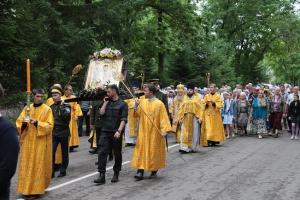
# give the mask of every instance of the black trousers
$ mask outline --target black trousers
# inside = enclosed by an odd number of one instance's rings
[[[289,118],[288,116],[287,121],[290,132],[292,129],[292,122]]]
[[[82,136],[83,134],[83,126],[84,120],[86,125],[86,130],[85,135],[88,136],[89,136],[90,132],[90,117],[87,113],[89,112],[87,111],[82,111],[83,115],[84,116],[79,117],[78,120],[78,132],[79,136]]]
[[[99,148],[100,142],[99,144],[101,132],[101,128],[96,128],[96,139],[97,149],[99,149]]]
[[[96,128],[96,139],[97,149],[99,149],[100,143],[99,144],[101,132],[101,128]],[[110,148],[109,155],[110,158],[113,158],[113,155],[112,148]]]
[[[122,163],[122,136],[118,139],[114,139],[114,133],[110,132],[106,132],[102,131],[99,139],[98,158],[98,171],[102,173],[106,173],[107,158],[112,149],[115,158],[115,162],[113,168],[114,172],[118,172],[121,171]]]
[[[9,199],[10,189],[10,177],[9,179],[1,180],[0,181],[0,200],[9,200],[10,198]]]
[[[68,152],[69,146],[69,137],[65,136],[61,137],[55,136],[53,136],[53,142],[52,140],[53,146],[52,158],[53,166],[53,170],[55,166],[55,156],[58,144],[61,144],[62,154],[62,163],[60,169],[60,171],[61,173],[65,173],[69,163],[69,150]]]

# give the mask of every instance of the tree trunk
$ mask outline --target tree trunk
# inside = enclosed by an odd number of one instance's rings
[[[158,72],[159,78],[161,78],[163,77],[164,69],[164,58],[165,56],[163,46],[163,12],[160,10],[158,10],[158,45],[159,49],[158,50]]]

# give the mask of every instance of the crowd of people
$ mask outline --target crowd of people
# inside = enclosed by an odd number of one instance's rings
[[[221,101],[220,111],[226,138],[230,139],[231,137],[256,134],[260,139],[268,135],[278,137],[283,128],[291,133],[291,139],[299,140],[299,122],[300,118],[299,103],[299,87],[286,84],[282,85],[273,85],[265,84],[254,86],[250,83],[244,86],[238,83],[234,89],[227,85],[215,89],[217,94],[220,95]],[[181,112],[184,109],[178,109],[180,100],[184,101],[186,97],[193,93],[195,98],[199,103],[197,111],[202,110],[205,112],[207,108],[207,98],[215,88],[208,88],[198,89],[196,86],[191,88],[188,86],[179,85],[175,88],[171,86],[164,89],[168,96],[169,111],[171,115],[171,119],[175,122],[182,119]],[[192,113],[199,119],[201,119],[196,112]],[[204,108],[200,109],[201,105]]]
[[[87,135],[91,144],[90,154],[98,154],[98,168],[99,176],[94,180],[95,184],[101,185],[106,183],[106,170],[107,160],[114,160],[114,174],[110,182],[115,183],[119,181],[119,176],[122,166],[122,153],[123,143],[127,146],[134,146],[131,165],[136,171],[135,180],[139,181],[144,180],[144,172],[150,172],[150,178],[155,178],[159,169],[165,168],[166,162],[167,135],[173,135],[179,146],[179,153],[184,154],[197,152],[200,146],[207,147],[213,147],[228,139],[239,136],[254,135],[261,139],[267,136],[278,137],[282,132],[283,128],[291,132],[291,139],[299,140],[300,113],[299,88],[288,84],[275,86],[271,85],[244,85],[238,84],[233,88],[227,85],[218,88],[215,84],[211,83],[208,88],[198,88],[192,83],[171,86],[161,89],[158,79],[154,79],[143,85],[141,91],[137,84],[131,88],[136,97],[123,100],[120,97],[118,85],[110,85],[106,88],[108,97],[94,101],[87,101],[67,103],[63,100],[74,98],[72,86],[67,84],[64,88],[59,84],[55,84],[51,87],[47,102],[42,103],[46,93],[41,89],[36,89],[32,91],[33,102],[29,108],[25,107],[16,121],[17,130],[19,134],[20,148],[19,163],[17,183],[17,191],[23,199],[34,199],[44,194],[52,179],[56,177],[55,172],[59,171],[58,178],[66,176],[69,163],[69,153],[74,151],[80,144],[80,136]],[[30,121],[25,121],[26,115],[30,115]],[[83,122],[87,123],[84,134]],[[9,180],[5,188],[9,187]],[[8,189],[5,193],[8,197]]]

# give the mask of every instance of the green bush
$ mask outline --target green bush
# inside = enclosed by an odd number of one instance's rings
[[[10,96],[5,96],[0,98],[0,108],[19,106],[19,104],[21,101],[23,105],[24,104],[26,103],[26,93],[24,92],[19,92],[19,93],[8,95]]]

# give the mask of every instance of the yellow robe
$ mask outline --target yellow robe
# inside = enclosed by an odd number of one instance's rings
[[[176,135],[176,139],[178,143],[180,140],[180,128],[178,127],[179,125],[178,114],[179,108],[180,108],[183,101],[183,96],[180,98],[179,98],[176,96],[170,108],[170,110],[172,117],[173,121],[172,122],[172,133],[173,131]]]
[[[181,133],[181,143],[187,145],[189,148],[192,147],[193,138],[194,126],[194,118],[195,116],[198,120],[202,120],[202,109],[203,109],[202,105],[203,105],[197,94],[196,94],[189,98],[188,96],[184,96],[184,99],[182,104],[178,112],[178,118],[180,122],[181,120],[181,130],[183,130]]]
[[[139,128],[136,146],[135,147],[131,164],[133,168],[139,169],[143,169],[147,171],[155,171],[162,168],[166,167],[166,149],[165,138],[161,135],[171,131],[171,127],[167,112],[165,107],[163,103],[158,99],[154,98],[155,99],[142,99],[136,113],[140,118]],[[159,128],[159,133],[158,131],[156,128]],[[144,114],[147,113],[148,117]]]
[[[47,105],[50,107],[53,103],[54,105],[54,101],[52,97],[51,97],[47,99],[46,104]]]
[[[215,94],[213,95],[209,93],[204,97],[204,107],[202,124],[201,131],[201,142],[202,146],[208,146],[208,141],[220,142],[225,140],[225,136],[224,129],[221,116],[221,110],[223,106],[223,101],[220,95],[219,94]],[[214,102],[215,102],[216,106],[216,107],[211,106],[213,105],[207,106],[205,106],[209,101]]]
[[[30,105],[30,118],[38,121],[37,127],[32,124],[28,124],[27,128],[21,133],[21,129],[22,123],[25,117],[25,108],[21,113],[16,122],[16,126],[20,135],[20,146],[19,167],[18,171],[17,192],[24,195],[44,194],[46,189],[50,184],[52,169],[52,131],[54,123],[52,112],[51,108],[44,104],[36,108],[32,105]]]
[[[127,121],[128,125],[128,135],[131,137],[135,137],[137,136],[138,128],[139,119],[136,117],[135,117],[134,113],[135,99],[128,99],[124,101],[127,103],[128,107],[128,117]]]
[[[83,115],[82,111],[79,104],[76,102],[70,102],[69,104],[71,107],[71,118],[69,126],[70,130],[70,136],[69,143],[69,147],[78,147],[80,143],[78,132],[78,127],[77,120],[75,120],[75,117],[78,117]],[[62,96],[62,98],[63,100],[73,98],[77,98],[73,95],[72,95],[68,97],[64,96]]]

